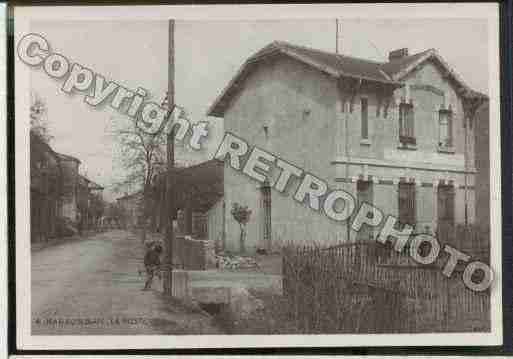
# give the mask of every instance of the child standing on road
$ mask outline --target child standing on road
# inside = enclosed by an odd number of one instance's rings
[[[145,255],[144,259],[144,263],[146,270],[146,281],[145,286],[143,290],[151,289],[152,281],[153,283],[153,278],[155,274],[159,275],[160,267],[161,263],[160,260],[160,256],[162,252],[162,248],[160,244],[156,244],[155,246],[149,248]]]

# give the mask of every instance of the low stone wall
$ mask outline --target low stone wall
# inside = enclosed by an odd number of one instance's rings
[[[197,240],[187,236],[176,236],[173,245],[174,267],[185,270],[204,270],[216,268],[216,260],[214,244],[212,241],[204,240]]]

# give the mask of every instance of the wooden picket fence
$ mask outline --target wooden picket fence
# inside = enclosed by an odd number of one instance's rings
[[[300,247],[289,244],[283,248],[283,291],[288,303],[289,314],[300,330],[306,333],[406,333],[482,331],[490,331],[490,301],[488,292],[476,293],[467,289],[462,282],[460,272],[455,273],[450,279],[443,275],[440,265],[426,266],[417,264],[407,255],[398,253],[377,242],[343,244],[335,247],[325,248],[313,245]]]

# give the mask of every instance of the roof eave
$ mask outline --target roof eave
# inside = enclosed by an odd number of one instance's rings
[[[447,72],[447,76],[452,77],[454,81],[458,83],[459,86],[461,86],[462,91],[459,92],[462,97],[469,98],[473,98],[488,99],[488,96],[475,91],[470,88],[466,83],[454,70],[436,51],[435,49],[431,49],[427,51],[426,50],[426,54],[418,59],[418,60],[409,65],[399,72],[391,76],[392,79],[399,81],[409,74],[412,70],[419,66],[422,63],[432,57],[436,59],[445,68]]]
[[[244,63],[234,77],[214,102],[212,106],[207,111],[207,116],[219,117],[222,118],[225,113],[227,104],[225,103],[231,101],[225,99],[231,89],[235,87],[243,75],[244,71],[248,70],[248,66],[251,65],[271,56],[274,56],[278,53],[284,54],[301,62],[313,67],[326,74],[337,79],[345,77],[353,78],[373,82],[391,85],[397,88],[403,86],[403,84],[393,79],[381,70],[381,72],[385,78],[383,79],[378,79],[370,77],[348,74],[320,64],[296,53],[290,50],[282,48],[278,48],[258,56],[253,56]]]

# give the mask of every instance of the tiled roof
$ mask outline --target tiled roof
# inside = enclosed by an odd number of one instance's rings
[[[246,60],[238,72],[214,103],[208,111],[208,115],[222,117],[231,100],[241,88],[241,84],[256,65],[262,60],[279,54],[291,57],[320,71],[336,78],[346,77],[359,79],[401,87],[400,79],[418,64],[433,56],[446,68],[447,72],[460,86],[462,95],[468,97],[476,97],[486,96],[471,90],[447,64],[441,58],[433,48],[425,51],[388,62],[379,62],[333,53],[296,45],[281,41],[276,41],[263,48]]]
[[[381,70],[381,63],[354,57],[346,56],[296,45],[281,41],[275,41],[262,49],[246,60],[238,72],[215,102],[213,106],[208,110],[208,115],[213,116],[223,116],[225,110],[230,100],[237,92],[240,88],[240,84],[254,67],[262,60],[277,55],[283,55],[288,56],[331,76],[338,78],[342,76],[360,79],[393,85],[399,87],[400,83],[392,80],[385,72]]]
[[[78,159],[72,156],[59,153],[55,152],[58,157],[62,160],[69,160],[74,161],[80,163],[82,162]]]
[[[179,208],[184,208],[187,201],[191,205],[192,209],[202,212],[206,211],[212,207],[224,194],[224,163],[214,159],[213,159],[191,166],[177,169],[173,175],[175,188],[176,192],[175,203]],[[159,173],[157,181],[157,186],[165,186],[165,173]]]
[[[86,184],[89,189],[96,190],[104,189],[104,188],[88,178],[86,176],[79,174],[79,178]]]
[[[306,61],[310,61],[314,64],[318,64],[321,69],[323,68],[338,76],[344,76],[362,78],[375,81],[389,83],[393,81],[381,70],[382,64],[374,61],[327,52],[307,47],[294,45],[286,42],[278,41],[267,46],[271,48],[277,48],[292,55],[296,55],[301,59],[302,57]]]
[[[53,151],[53,150],[49,144],[42,140],[42,138],[35,133],[31,131],[30,132],[30,145],[32,150],[38,152],[47,152],[57,157],[59,156]]]

